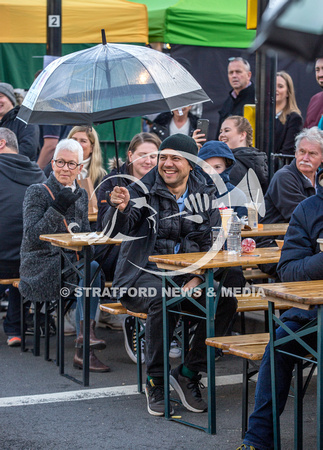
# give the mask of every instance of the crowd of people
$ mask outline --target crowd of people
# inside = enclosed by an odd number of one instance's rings
[[[243,115],[243,106],[255,101],[255,90],[248,61],[236,56],[228,62],[228,79],[232,88],[220,111],[216,140],[208,140],[197,126],[199,116],[193,113],[191,105],[155,116],[146,130],[135,135],[130,142],[125,162],[121,161],[118,172],[115,160],[110,161],[109,174],[104,167],[98,134],[92,126],[77,126],[71,127],[26,125],[16,119],[19,109],[13,87],[7,83],[0,83],[0,278],[20,278],[19,290],[11,285],[7,288],[8,307],[3,325],[9,347],[15,347],[21,344],[20,309],[20,294],[28,302],[55,302],[60,294],[60,270],[58,249],[39,239],[40,234],[103,231],[113,237],[121,234],[128,237],[120,247],[114,247],[106,260],[102,259],[104,252],[93,249],[91,275],[96,274],[91,287],[102,288],[104,280],[111,281],[120,293],[108,301],[120,301],[127,309],[146,314],[144,359],[147,370],[146,395],[148,413],[157,416],[165,415],[162,321],[162,276],[156,265],[149,261],[149,255],[204,252],[212,248],[211,228],[222,224],[219,209],[208,206],[229,198],[233,208],[240,218],[246,216],[247,193],[242,190],[243,181],[251,170],[255,173],[264,196],[266,214],[258,219],[263,223],[290,223],[279,264],[260,267],[278,281],[322,279],[322,255],[315,240],[323,235],[322,204],[323,172],[319,170],[323,162],[323,91],[310,99],[305,122],[298,108],[292,78],[284,71],[278,72],[276,79],[276,111],[273,153],[284,155],[283,167],[276,171],[272,179],[268,180],[268,154],[253,146],[253,127]],[[206,372],[205,320],[195,318],[190,350],[183,358],[183,363],[170,370],[170,382],[189,411],[201,413],[208,409],[200,390],[201,372]],[[271,392],[269,371],[270,357],[267,349],[260,369],[255,406],[244,442],[240,448],[265,450],[272,448]],[[92,296],[90,302],[90,372],[109,372],[110,368],[95,356],[94,350],[106,348],[106,342],[96,336],[97,319],[113,329],[124,329],[126,352],[135,363],[138,350],[134,347],[135,325],[133,316],[122,316],[116,320],[98,313],[99,296]],[[233,295],[224,297],[220,296],[215,321],[216,336],[231,332],[238,302]],[[74,367],[83,368],[83,297],[75,299],[72,329],[76,332]],[[279,390],[280,411],[284,409],[291,377],[293,359],[282,354],[279,368],[284,374]],[[88,192],[80,186],[86,178],[96,193],[98,212],[96,221],[90,225],[88,215]],[[204,280],[203,275],[183,274],[173,279],[185,291],[196,289]],[[245,283],[241,267],[229,271],[224,285],[228,287],[243,287]],[[313,316],[291,310],[284,317],[294,330]],[[169,326],[170,353],[176,344],[173,338],[178,319],[171,315]],[[317,83],[323,89],[323,57],[315,62]],[[82,279],[67,271],[64,281],[82,287]],[[276,245],[273,239],[264,238],[257,241],[258,246],[266,247]],[[65,258],[77,264],[80,255],[67,250]],[[214,270],[214,285],[215,291],[222,271]],[[201,304],[205,304],[206,296],[203,290],[197,298]],[[130,288],[139,291],[135,297],[128,294]],[[153,288],[154,294],[148,295],[144,288]],[[186,303],[186,312],[193,308],[191,303]],[[283,337],[284,331],[279,329],[276,334]]]

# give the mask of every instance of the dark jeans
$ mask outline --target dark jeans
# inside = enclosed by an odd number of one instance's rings
[[[154,288],[157,294],[150,296],[135,296],[132,298],[125,298],[121,299],[124,306],[130,310],[136,312],[143,312],[148,314],[147,318],[145,331],[146,345],[146,356],[147,374],[152,377],[163,377],[163,325],[162,302],[162,280],[159,276],[143,272],[136,281],[133,287],[137,289],[145,287]],[[197,326],[191,346],[190,350],[186,356],[184,365],[194,372],[207,371],[207,363],[205,339],[206,337],[206,320],[200,319]],[[235,297],[220,298],[216,318],[216,336],[224,336],[236,310],[237,304]],[[175,328],[178,317],[174,314],[169,314],[169,335],[170,343]],[[182,310],[188,311],[196,313],[198,309],[188,301],[183,301],[181,305]],[[180,287],[182,284],[182,279],[176,276],[176,282]],[[205,297],[203,294],[199,301],[205,305]]]
[[[262,361],[259,373],[255,396],[255,405],[254,410],[249,419],[249,427],[244,439],[244,444],[252,445],[260,450],[268,450],[274,448],[273,439],[273,426],[272,403],[271,381],[270,368],[270,351],[269,344],[266,348]],[[277,383],[278,406],[280,414],[283,412],[287,399],[296,358],[278,352],[276,357]],[[309,352],[293,341],[281,346],[284,350],[304,356]],[[316,349],[317,335],[318,334],[314,333],[307,336],[304,340]],[[291,330],[295,331],[301,328],[304,324],[294,321],[287,321],[286,324]],[[282,338],[288,334],[280,327],[276,330],[276,338]]]
[[[19,290],[11,285],[7,286],[3,285],[4,290],[9,289],[8,303],[8,307],[5,319],[4,318],[3,326],[5,334],[9,336],[21,336],[20,322],[20,295]],[[0,265],[0,278],[5,279],[15,278],[19,278],[19,265],[16,267],[9,267],[5,268]]]

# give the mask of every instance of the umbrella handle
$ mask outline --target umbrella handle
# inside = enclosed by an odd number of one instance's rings
[[[116,160],[116,164],[117,174],[120,174],[119,158],[118,151],[118,147],[116,135],[115,122],[116,121],[112,120],[113,133],[114,137],[115,150]],[[118,176],[117,181],[118,185],[121,186],[121,181]]]

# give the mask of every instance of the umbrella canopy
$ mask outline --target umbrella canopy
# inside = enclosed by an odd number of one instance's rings
[[[27,123],[66,125],[101,123],[117,119],[126,118],[172,110],[210,100],[208,96],[194,78],[178,63],[172,58],[160,52],[145,47],[122,44],[101,44],[92,48],[71,54],[54,61],[40,74],[31,87],[24,100],[19,112],[18,118]]]
[[[251,50],[255,51],[261,47],[267,49],[269,48],[295,56],[306,61],[312,61],[323,55],[323,15],[322,0],[281,0],[273,7],[268,6],[263,15],[261,21],[257,36]]]

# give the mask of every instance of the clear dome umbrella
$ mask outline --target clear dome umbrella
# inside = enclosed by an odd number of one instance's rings
[[[19,111],[18,118],[26,123],[62,125],[91,125],[121,119],[168,111],[210,100],[196,80],[177,62],[172,58],[162,53],[143,46],[120,44],[106,44],[103,31],[103,44],[59,58],[46,67],[33,83],[24,100]]]

